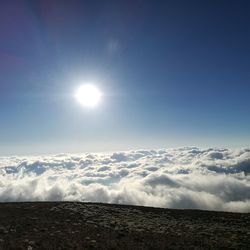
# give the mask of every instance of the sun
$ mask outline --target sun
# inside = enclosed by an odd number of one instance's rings
[[[83,106],[88,108],[92,108],[97,107],[100,102],[102,95],[101,91],[94,85],[92,84],[84,84],[78,88],[75,94],[75,97],[78,102]]]

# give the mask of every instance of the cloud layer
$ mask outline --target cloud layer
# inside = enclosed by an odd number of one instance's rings
[[[89,154],[75,155],[63,154],[52,156],[30,157],[0,157],[0,201],[53,201],[70,200],[101,202],[141,205],[174,208],[188,208],[243,212],[250,212],[250,149],[233,150],[225,149],[203,149],[187,147],[187,148],[152,150],[142,150],[101,154]]]

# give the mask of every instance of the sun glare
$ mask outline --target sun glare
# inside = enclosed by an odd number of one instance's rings
[[[101,99],[102,94],[100,90],[95,86],[91,84],[84,84],[77,89],[75,96],[77,100],[82,106],[92,108],[97,107]]]

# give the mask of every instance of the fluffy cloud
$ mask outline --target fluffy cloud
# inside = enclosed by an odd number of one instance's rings
[[[52,201],[71,200],[143,205],[174,208],[190,208],[242,212],[250,212],[250,149],[239,150],[219,149],[179,148],[177,149],[143,150],[120,152],[116,152],[108,154],[89,154],[75,155],[63,154],[52,156],[30,157],[0,157],[0,201]]]

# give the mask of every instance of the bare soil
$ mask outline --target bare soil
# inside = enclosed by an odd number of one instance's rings
[[[195,210],[180,210],[121,205],[92,203],[68,202],[23,202],[21,203],[0,203],[0,249],[8,250],[13,249],[27,250],[40,249],[48,250],[61,249],[107,249],[111,250],[118,249],[149,249],[147,250],[160,249],[250,249],[250,214],[219,212]]]

